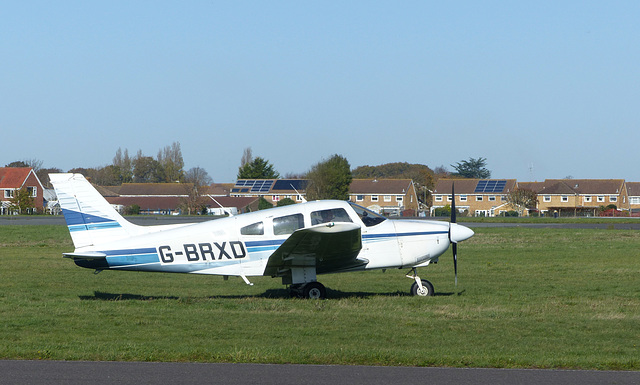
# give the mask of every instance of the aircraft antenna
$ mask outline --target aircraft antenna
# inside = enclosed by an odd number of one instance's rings
[[[231,211],[227,212],[227,211],[223,205],[222,205],[214,198],[209,194],[206,195],[213,200],[216,204],[220,206],[221,209],[222,207],[223,212],[224,212],[229,215],[229,217],[233,216],[232,212]]]
[[[301,197],[303,203],[306,203],[307,201],[304,196],[299,193],[297,189],[292,185],[294,184],[290,184],[290,185],[294,190],[297,194],[297,195]]]

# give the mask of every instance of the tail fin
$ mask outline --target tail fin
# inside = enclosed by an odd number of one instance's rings
[[[98,192],[81,174],[48,174],[54,187],[73,242],[76,249],[103,243],[128,237],[137,233],[137,226],[124,219]]]

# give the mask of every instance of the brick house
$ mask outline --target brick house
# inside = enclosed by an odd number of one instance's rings
[[[306,192],[306,188],[308,181],[303,179],[238,179],[231,189],[230,196],[235,197],[262,197],[271,204],[275,205],[281,200],[287,198],[291,199],[297,203],[303,202]]]
[[[387,215],[401,215],[416,216],[418,213],[418,201],[415,186],[411,179],[353,179],[350,186],[350,201],[376,212]]]
[[[626,206],[623,204],[617,207],[623,209],[628,209],[632,215],[636,214],[640,214],[640,182],[626,182],[626,191],[628,200]]]
[[[13,198],[16,191],[22,188],[26,188],[32,198],[34,198],[34,207],[31,209],[37,212],[43,212],[44,202],[44,188],[33,169],[29,167],[5,167],[0,169],[0,214],[5,215],[11,213],[10,207],[11,205],[10,199]]]
[[[576,216],[598,216],[601,207],[613,204],[620,209],[629,209],[628,192],[625,181],[621,179],[548,179],[543,182],[521,182],[518,186],[535,191],[538,195],[538,210],[544,214],[561,216],[565,215]],[[638,205],[640,209],[640,200]]]
[[[455,201],[456,209],[460,212],[467,212],[471,216],[482,216],[493,217],[515,209],[507,202],[507,195],[517,187],[517,183],[515,179],[439,179],[432,193],[433,203],[429,213],[433,215],[435,209],[444,207],[452,203],[451,198],[452,186],[455,187]]]

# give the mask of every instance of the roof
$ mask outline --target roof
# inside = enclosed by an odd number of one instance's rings
[[[124,183],[120,188],[118,192],[119,196],[187,196],[189,191],[193,185],[189,183]]]
[[[412,183],[412,179],[353,179],[350,186],[350,194],[406,194]]]
[[[248,206],[260,198],[256,197],[240,197],[218,196],[214,196],[215,201],[212,199],[208,199],[208,201],[205,201],[208,207],[220,207],[221,204],[223,208],[224,207],[232,207],[243,208]]]
[[[125,206],[130,206],[134,204],[138,205],[141,210],[173,210],[177,208],[181,202],[179,197],[163,197],[159,196],[151,197],[143,197],[140,196],[136,197],[104,197],[111,204],[115,204]]]
[[[627,194],[630,196],[640,196],[640,182],[627,182],[626,184],[627,190]]]
[[[302,179],[238,179],[230,192],[235,194],[239,193],[252,194],[268,194],[277,192],[282,193],[295,194],[297,190],[298,192],[306,190],[308,180]]]
[[[537,191],[538,194],[575,194],[579,195],[592,194],[596,195],[600,194],[605,195],[616,195],[621,192],[625,183],[623,179],[546,179]]]
[[[18,188],[22,187],[29,175],[32,171],[32,168],[28,167],[5,167],[0,169],[0,188],[8,189],[11,188]]]
[[[451,194],[453,188],[456,194],[504,194],[508,193],[516,188],[516,179],[439,179],[432,193],[442,195]]]

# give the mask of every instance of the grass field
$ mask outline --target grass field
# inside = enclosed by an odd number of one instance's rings
[[[60,257],[62,252],[74,250],[65,226],[0,226],[0,359],[181,361],[486,367],[571,368],[640,370],[640,232],[625,230],[565,230],[510,228],[478,228],[475,237],[459,245],[459,286],[454,286],[450,251],[442,257],[439,264],[419,271],[421,276],[433,282],[437,296],[418,299],[407,294],[411,281],[400,270],[319,276],[328,289],[328,301],[291,300],[278,279],[263,277],[252,279],[256,285],[247,287],[239,277],[224,281],[222,277],[105,271],[97,275]]]

